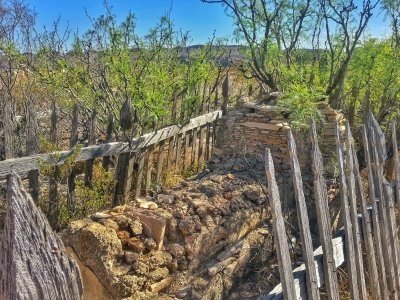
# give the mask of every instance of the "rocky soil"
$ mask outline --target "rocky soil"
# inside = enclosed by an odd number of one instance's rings
[[[192,180],[184,181],[150,199],[144,199],[95,214],[87,219],[73,222],[62,234],[64,242],[78,258],[80,263],[91,275],[86,278],[86,286],[98,286],[97,291],[101,291],[101,299],[220,299],[237,298],[246,279],[268,260],[271,260],[272,274],[276,274],[276,266],[273,262],[273,247],[270,220],[263,176],[264,165],[260,157],[240,158],[215,159],[209,163],[207,171],[200,174]],[[271,279],[271,284],[275,284],[275,280]]]

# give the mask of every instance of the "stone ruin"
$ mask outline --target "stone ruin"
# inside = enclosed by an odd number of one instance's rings
[[[255,264],[264,262],[273,252],[271,227],[263,177],[264,169],[262,162],[256,158],[227,160],[220,158],[209,163],[210,172],[200,180],[184,181],[170,189],[158,194],[151,202],[144,199],[94,214],[88,219],[72,222],[62,234],[63,241],[70,251],[77,259],[81,268],[85,291],[85,299],[225,299],[232,289],[252,268]]]

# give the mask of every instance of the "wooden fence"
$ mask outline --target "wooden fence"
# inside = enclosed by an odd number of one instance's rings
[[[59,208],[58,197],[59,181],[57,177],[60,166],[73,156],[74,162],[85,162],[84,181],[86,186],[91,187],[94,160],[100,158],[105,169],[110,168],[110,157],[117,157],[115,169],[116,184],[111,205],[115,206],[125,202],[133,190],[136,198],[150,193],[152,181],[158,186],[164,185],[164,174],[168,174],[174,170],[181,170],[186,171],[194,166],[200,166],[211,157],[215,141],[216,125],[222,111],[214,111],[192,119],[184,126],[174,125],[131,139],[127,142],[111,142],[112,128],[112,120],[110,120],[106,133],[106,144],[95,145],[96,119],[96,111],[94,110],[90,119],[89,146],[82,148],[76,148],[78,140],[77,126],[78,112],[75,108],[72,115],[71,135],[70,142],[71,150],[42,154],[37,154],[25,157],[0,161],[0,182],[5,182],[6,176],[14,172],[21,177],[29,180],[29,192],[37,204],[39,196],[39,174],[40,164],[47,163],[52,167],[52,174],[49,179],[49,207],[48,216],[51,226],[56,226],[58,222]],[[79,171],[73,166],[67,180],[68,207],[73,207],[75,200],[75,179]],[[55,129],[57,121],[57,114],[52,114],[51,127]],[[57,130],[51,129],[51,135],[56,142]]]
[[[288,137],[297,210],[304,264],[292,271],[292,266],[280,201],[271,153],[267,148],[265,156],[265,166],[274,228],[275,246],[278,258],[281,283],[272,290],[268,295],[260,297],[260,300],[295,299],[320,299],[320,289],[323,285],[329,299],[339,299],[339,286],[336,268],[345,262],[348,275],[348,285],[352,299],[399,299],[400,291],[400,256],[395,207],[400,204],[400,171],[395,123],[391,128],[391,143],[394,164],[395,176],[390,183],[385,176],[385,166],[388,151],[384,134],[371,112],[367,122],[362,128],[362,136],[366,165],[367,179],[362,177],[355,149],[355,143],[348,123],[343,139],[336,123],[336,132],[341,208],[343,227],[333,239],[332,235],[326,184],[323,173],[322,158],[318,143],[314,121],[311,120],[310,127],[314,181],[315,208],[318,221],[319,239],[322,245],[314,251],[312,243],[306,204],[303,189],[302,177],[297,159],[296,146],[291,131]],[[366,281],[366,273],[369,273],[370,287],[368,292]],[[368,182],[368,191],[363,189]]]

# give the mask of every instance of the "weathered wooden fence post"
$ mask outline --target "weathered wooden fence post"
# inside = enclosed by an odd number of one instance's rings
[[[29,194],[25,192],[21,181],[15,172],[7,177],[7,201],[8,205],[3,237],[0,246],[0,299],[37,299],[50,300],[54,299],[67,300],[79,300],[83,298],[83,285],[77,263],[65,254],[64,246],[59,237],[52,230],[45,216],[36,206]]]
[[[362,129],[363,143],[368,174],[368,178],[369,198],[372,205],[372,220],[374,237],[377,256],[378,262],[378,269],[380,276],[381,282],[381,294],[384,299],[389,299],[389,294],[387,282],[386,271],[383,255],[385,254],[383,252],[386,246],[382,245],[381,232],[381,224],[379,220],[377,200],[375,195],[375,191],[374,180],[371,163],[371,159],[369,142],[365,125],[363,125]]]
[[[383,186],[383,177],[384,175],[383,164],[386,159],[386,152],[385,145],[380,143],[380,136],[377,130],[372,114],[370,114],[368,122],[368,134],[370,138],[369,142],[370,144],[372,162],[371,167],[373,176],[375,196],[379,199],[378,204],[378,208],[381,224],[381,236],[382,240],[383,254],[388,286],[390,293],[389,297],[393,297],[397,299],[396,279],[395,268],[394,270],[393,259],[394,251],[392,242],[390,237],[391,233],[389,232],[390,228],[390,224],[386,197],[384,197]]]
[[[88,140],[88,144],[89,146],[97,144],[96,143],[96,137],[97,121],[96,123],[97,111],[95,107],[94,106],[90,119],[90,124]],[[85,170],[85,176],[84,178],[85,186],[90,187],[92,187],[92,181],[93,171],[94,159],[90,159],[86,161]]]
[[[141,195],[142,183],[143,179],[144,167],[146,153],[145,149],[142,149],[138,156],[138,165],[136,177],[135,195],[135,199],[139,198]]]
[[[35,105],[35,100],[33,97],[29,97],[27,101],[26,112],[26,152],[27,156],[37,154],[39,150],[38,133],[37,131],[38,129],[37,119]],[[28,172],[29,188],[29,192],[37,205],[39,201],[39,170],[35,169]]]
[[[70,144],[70,149],[74,149],[77,146],[78,142],[78,135],[79,109],[77,104],[75,104],[73,108],[71,121]],[[68,177],[68,195],[67,193],[68,201],[68,206],[70,213],[74,214],[75,210],[75,180],[77,173],[77,171],[75,167],[73,167]]]
[[[335,129],[337,148],[337,152],[339,172],[339,180],[342,214],[345,233],[345,248],[347,265],[347,270],[349,278],[350,291],[353,299],[360,299],[358,291],[358,282],[356,260],[354,245],[353,225],[351,221],[350,214],[350,209],[348,197],[348,188],[346,180],[345,171],[345,167],[342,144],[339,128],[338,122],[336,120],[335,125]]]
[[[355,185],[354,168],[352,148],[352,138],[350,130],[350,125],[348,122],[346,125],[346,142],[347,140],[346,154],[347,154],[345,175],[347,179],[348,195],[349,206],[350,214],[350,218],[352,226],[355,260],[357,280],[358,287],[357,288],[359,295],[361,299],[367,299],[367,293],[365,281],[363,259],[363,255],[361,245],[361,234],[359,226],[357,208],[357,199]],[[336,133],[339,134],[338,127]]]
[[[13,99],[11,93],[6,92],[5,90],[4,97],[4,103],[3,116],[4,120],[3,123],[4,129],[3,127],[4,135],[4,148],[5,160],[10,159],[14,157],[14,134],[13,115],[14,117],[13,108]]]
[[[302,244],[303,259],[306,267],[306,277],[307,293],[308,299],[313,300],[320,299],[319,295],[319,291],[317,283],[317,277],[315,268],[313,248],[309,224],[309,220],[308,215],[303,188],[302,177],[299,162],[298,163],[296,144],[292,133],[289,129],[288,138],[288,144],[291,161],[293,184],[296,196],[296,203],[299,227]]]
[[[400,206],[400,166],[399,157],[398,153],[399,153],[397,138],[396,129],[396,125],[395,121],[393,121],[391,127],[392,145],[393,149],[394,161],[394,165],[395,185],[395,190],[396,204],[399,208]]]
[[[372,295],[374,300],[382,299],[381,294],[381,284],[379,277],[376,258],[375,253],[371,220],[370,214],[368,213],[365,196],[364,195],[364,187],[363,180],[360,173],[358,160],[354,146],[354,141],[349,127],[347,127],[346,132],[347,151],[348,163],[347,171],[349,172],[353,171],[355,183],[356,196],[359,200],[360,205],[361,209],[362,218],[363,234],[367,258],[367,264],[370,276],[370,280],[376,285],[371,289]],[[353,203],[356,204],[356,201]],[[346,176],[350,176],[349,174]]]
[[[329,212],[326,182],[323,173],[323,161],[321,152],[319,147],[315,124],[313,119],[311,119],[310,128],[312,147],[312,161],[314,176],[314,193],[316,205],[316,213],[319,217],[318,219],[317,217],[319,234],[323,250],[323,260],[325,284],[329,300],[340,300],[339,293],[335,262],[333,255],[333,249],[331,229],[330,225],[331,223]]]
[[[114,118],[112,114],[110,114],[108,118],[106,133],[106,136],[105,143],[109,143],[112,142],[112,137],[114,122]],[[102,165],[105,170],[108,170],[111,162],[111,160],[110,156],[105,156],[103,159]]]
[[[145,188],[146,192],[146,196],[148,196],[150,195],[152,180],[153,164],[154,150],[154,146],[151,146],[148,150],[147,166],[146,173],[146,186]]]
[[[54,228],[58,225],[59,209],[58,192],[59,168],[57,165],[52,167],[53,171],[49,179],[49,206],[48,217],[50,225]],[[54,98],[52,104],[51,121],[50,136],[50,140],[56,147],[58,143],[58,131],[57,124],[58,120],[56,104],[56,100]]]
[[[273,221],[274,236],[276,251],[280,273],[280,277],[283,289],[284,299],[287,300],[293,300],[297,299],[295,291],[294,280],[292,270],[291,260],[289,250],[281,206],[278,186],[275,177],[275,173],[273,161],[271,153],[269,149],[266,149],[265,156],[265,169],[268,186],[268,191]]]
[[[158,158],[157,167],[157,171],[156,184],[161,186],[163,178],[162,177],[163,174],[162,174],[164,163],[164,148],[165,142],[163,141],[161,141],[159,145]]]
[[[223,82],[222,89],[223,102],[221,108],[223,115],[226,115],[228,107],[230,94],[229,88],[230,90],[230,77],[229,73],[227,73]]]

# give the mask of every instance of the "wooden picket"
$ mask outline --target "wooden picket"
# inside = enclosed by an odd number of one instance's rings
[[[314,256],[307,209],[305,199],[303,188],[303,185],[300,167],[297,156],[296,144],[292,133],[290,129],[288,136],[288,140],[289,152],[291,159],[292,172],[293,184],[296,196],[296,203],[302,246],[302,251],[306,269],[306,280],[308,297],[312,300],[319,299],[319,294],[317,282],[317,278],[314,261]]]
[[[339,295],[338,285],[335,262],[333,255],[332,235],[330,226],[331,222],[329,213],[327,192],[326,183],[323,173],[323,166],[322,155],[318,143],[318,139],[314,120],[312,119],[310,123],[310,131],[312,147],[312,161],[314,176],[314,192],[316,207],[316,211],[318,223],[318,229],[324,255],[323,256],[323,260],[325,284],[329,299],[339,300]]]
[[[311,119],[310,126],[312,153],[312,163],[314,175],[314,192],[319,235],[322,246],[313,252],[312,247],[307,208],[305,202],[302,178],[297,158],[295,141],[290,130],[288,137],[289,153],[291,158],[293,183],[295,193],[304,264],[292,271],[290,264],[290,258],[287,254],[287,238],[283,222],[279,194],[274,183],[273,164],[271,155],[267,148],[265,158],[271,210],[273,218],[275,245],[277,252],[281,281],[268,295],[260,297],[259,300],[297,299],[319,299],[319,287],[324,286],[329,299],[339,299],[338,279],[336,273],[336,268],[346,261],[349,287],[352,299],[369,299],[364,267],[363,252],[364,247],[371,286],[369,291],[373,299],[398,299],[400,288],[400,248],[397,230],[395,203],[399,193],[399,161],[395,127],[392,123],[391,131],[394,159],[394,182],[388,182],[385,176],[384,167],[387,157],[385,136],[371,113],[366,124],[361,129],[368,179],[368,193],[370,206],[367,205],[362,177],[356,153],[354,140],[348,122],[343,139],[337,123],[336,134],[341,206],[344,227],[333,240],[331,232],[326,183],[323,174],[322,156],[318,145],[315,122]]]

